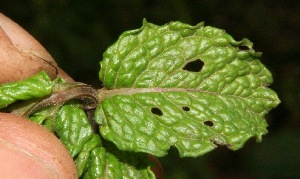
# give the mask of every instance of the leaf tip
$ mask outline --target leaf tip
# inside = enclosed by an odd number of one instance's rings
[[[147,18],[143,18],[143,26],[146,26],[148,23],[149,22],[145,19]]]

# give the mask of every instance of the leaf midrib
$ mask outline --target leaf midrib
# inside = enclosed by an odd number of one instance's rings
[[[245,100],[248,98],[260,99],[268,101],[272,101],[275,102],[274,100],[266,99],[267,98],[262,98],[247,96],[246,97],[228,94],[224,94],[217,92],[208,91],[202,90],[198,88],[167,88],[154,87],[150,88],[123,88],[109,89],[103,88],[98,90],[98,102],[100,103],[104,101],[105,99],[115,97],[113,96],[122,95],[131,95],[141,93],[154,93],[173,92],[196,92],[210,94],[217,96],[225,96],[239,98]]]
[[[114,97],[112,96],[121,95],[130,95],[140,93],[149,93],[154,92],[158,93],[167,92],[206,92],[201,90],[192,88],[163,88],[155,87],[153,88],[125,88],[109,89],[103,88],[99,90],[98,91],[98,101],[101,102],[105,100],[103,99]]]

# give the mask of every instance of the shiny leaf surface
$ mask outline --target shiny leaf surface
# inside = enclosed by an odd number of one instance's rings
[[[248,139],[255,136],[260,141],[262,135],[267,133],[267,124],[263,116],[279,104],[279,100],[275,92],[266,87],[272,83],[272,75],[259,59],[261,53],[255,52],[252,48],[252,44],[247,38],[237,42],[223,30],[204,25],[203,23],[193,26],[179,22],[173,22],[159,26],[144,21],[142,28],[135,30],[124,32],[114,44],[108,48],[104,55],[99,76],[106,89],[99,90],[99,103],[96,114],[96,120],[101,126],[100,131],[104,138],[113,142],[121,150],[150,153],[157,156],[164,156],[172,145],[179,150],[180,156],[199,156],[204,154],[220,145],[225,145],[234,150],[241,148]]]

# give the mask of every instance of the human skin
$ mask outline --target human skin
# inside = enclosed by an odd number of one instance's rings
[[[21,80],[34,75],[42,70],[46,71],[52,80],[53,79],[58,76],[63,78],[68,81],[73,81],[73,79],[68,75],[61,69],[60,69],[55,61],[52,57],[40,43],[26,31],[20,26],[10,19],[1,13],[0,14],[0,65],[0,84],[8,82]]]
[[[44,128],[22,117],[7,113],[0,113],[0,169],[1,173],[0,174],[1,178],[41,178],[45,179],[64,178],[70,179],[77,178],[77,173],[75,165],[72,158],[62,143],[51,133]]]

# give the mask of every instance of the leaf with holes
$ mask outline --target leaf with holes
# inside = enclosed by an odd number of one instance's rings
[[[213,150],[218,145],[225,145],[234,150],[241,148],[248,139],[255,136],[260,140],[262,135],[267,133],[267,124],[263,116],[279,104],[279,100],[275,92],[266,87],[272,83],[272,75],[259,60],[261,54],[256,52],[252,48],[252,44],[247,38],[237,42],[223,30],[204,25],[203,23],[193,26],[179,22],[172,22],[166,25],[158,26],[145,21],[141,29],[124,32],[114,44],[108,48],[104,55],[99,76],[106,88],[99,91],[99,103],[96,113],[96,121],[101,125],[100,132],[104,138],[113,142],[121,150],[150,153],[157,156],[164,156],[172,145],[179,150],[180,156],[199,156]]]

